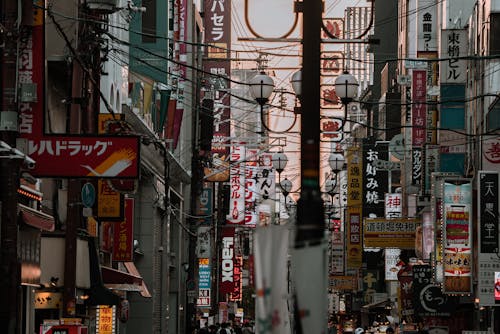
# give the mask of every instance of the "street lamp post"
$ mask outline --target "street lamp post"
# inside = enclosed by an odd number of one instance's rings
[[[273,167],[278,173],[278,183],[281,188],[281,174],[286,167],[288,161],[288,157],[281,151],[278,152],[273,154],[272,157],[272,163]],[[279,201],[278,218],[278,224],[280,224],[281,203],[281,199],[279,197]],[[285,201],[286,199],[286,194],[285,196]]]
[[[260,106],[260,114],[262,126],[268,131],[271,132],[273,131],[266,125],[264,114],[264,106],[268,101],[274,89],[274,82],[272,78],[262,71],[251,79],[249,84],[251,93],[254,98]]]
[[[335,83],[335,90],[336,94],[339,98],[344,106],[344,119],[340,128],[339,131],[342,131],[347,121],[348,109],[348,105],[357,95],[359,85],[355,77],[351,74],[345,71],[341,75],[336,78]]]

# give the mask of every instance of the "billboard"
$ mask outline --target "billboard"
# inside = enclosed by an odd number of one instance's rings
[[[140,164],[139,154],[140,150],[139,136],[92,136],[72,135],[54,135],[45,133],[45,88],[44,19],[43,11],[35,11],[35,24],[29,36],[23,40],[20,49],[18,71],[20,84],[36,85],[36,92],[30,102],[21,102],[19,108],[19,133],[18,148],[35,160],[37,164],[29,171],[34,177],[101,178],[137,178],[139,174]]]
[[[443,232],[443,246],[444,292],[452,294],[470,294],[472,291],[472,228],[472,184],[467,180],[449,180],[445,180],[443,192],[443,219],[444,223]]]

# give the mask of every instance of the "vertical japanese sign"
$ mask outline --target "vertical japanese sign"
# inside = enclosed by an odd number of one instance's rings
[[[427,70],[414,69],[412,72],[412,106],[411,110],[412,128],[412,147],[421,146],[425,143],[426,137],[427,105],[426,107],[427,87]]]
[[[226,227],[222,230],[221,241],[221,261],[220,268],[221,272],[220,291],[221,296],[228,294],[233,294],[235,287],[234,271],[235,263],[235,227]]]
[[[478,197],[479,201],[478,219],[479,227],[480,253],[491,253],[498,254],[499,250],[499,228],[498,224],[499,212],[499,176],[498,172],[492,172],[480,171],[478,179],[479,185]]]
[[[444,28],[441,32],[441,58],[445,59],[445,61],[440,62],[440,83],[465,83],[467,74],[466,70],[467,68],[467,59],[460,59],[460,57],[465,57],[467,54],[467,42],[468,34],[466,29],[450,29],[446,30]]]
[[[231,145],[230,166],[230,184],[229,207],[229,213],[226,220],[228,224],[244,224],[245,220],[245,162],[245,146],[238,144]]]
[[[412,165],[411,184],[420,186],[422,184],[423,160],[423,149],[422,147],[425,143],[427,134],[426,130],[427,114],[427,107],[426,103],[427,95],[427,70],[423,69],[413,69],[412,74],[412,95],[411,99],[412,103],[411,111],[412,139],[412,151],[411,161]]]
[[[234,286],[233,290],[229,295],[228,300],[230,301],[237,302],[242,300],[242,286],[243,288],[242,281],[243,258],[242,256],[236,256],[234,260],[233,269],[233,274]]]
[[[343,231],[341,229],[341,220],[337,219],[333,219],[331,226],[331,241],[329,244],[331,248],[330,251],[330,258],[329,275],[342,275],[344,272],[344,258],[345,260],[344,251],[344,246],[345,248]]]
[[[436,22],[437,16],[437,11],[436,0],[418,0],[417,6],[416,8],[420,9],[417,12],[418,37],[417,44],[417,51],[437,51],[437,26]]]
[[[411,184],[414,185],[421,186],[422,184],[423,170],[424,170],[423,161],[423,152],[422,147],[413,146],[411,154],[412,159],[411,180]]]
[[[389,219],[390,218],[401,218],[402,216],[402,194],[400,193],[386,193],[385,196],[385,217]]]
[[[388,192],[388,171],[377,167],[377,160],[388,161],[388,142],[374,142],[373,140],[365,139],[363,141],[363,200],[363,216],[368,217],[368,216],[383,217],[385,216],[385,208],[384,197],[386,192]]]
[[[230,56],[231,30],[231,2],[222,0],[206,0],[204,10],[205,41],[208,45],[206,48],[206,56],[208,60],[204,62],[204,69],[205,73],[210,73],[206,79],[206,85],[208,90],[215,90],[214,103],[214,128],[212,148],[212,154],[216,154],[224,160],[228,155],[228,148],[220,144],[225,144],[230,136],[230,96],[228,92],[230,74]]]
[[[101,220],[111,220],[109,221],[123,220],[124,212],[124,195],[112,189],[107,180],[98,180],[97,207],[97,217]]]
[[[134,212],[134,198],[125,198],[125,210],[124,220],[116,224],[114,229],[113,250],[113,261],[129,262],[133,262],[133,234]]]
[[[245,225],[255,227],[258,220],[258,216],[257,212],[256,205],[258,198],[258,186],[257,181],[259,169],[258,156],[258,150],[254,149],[247,149],[246,152],[245,175]]]
[[[347,232],[347,244],[346,249],[347,265],[347,269],[358,269],[361,267],[362,263],[361,217],[362,213],[363,197],[362,152],[359,147],[352,147],[348,149],[347,158],[348,166],[347,179],[347,212],[346,216]]]
[[[116,306],[99,305],[96,311],[96,334],[116,334]]]
[[[499,213],[499,176],[498,172],[488,171],[479,171],[478,176],[478,224],[479,240],[478,269],[478,282],[477,297],[479,298],[481,306],[493,306],[498,302],[496,298],[500,292],[495,289],[497,289],[495,273],[500,271],[500,260],[497,255],[499,248],[499,241],[498,237],[499,229],[498,223]]]
[[[445,180],[443,193],[443,217],[444,221],[443,236],[443,240],[444,292],[454,294],[467,294],[471,293],[472,285],[472,199],[472,187],[471,183],[465,180],[455,180],[453,181]]]

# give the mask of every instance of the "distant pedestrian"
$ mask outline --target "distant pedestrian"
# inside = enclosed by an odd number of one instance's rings
[[[208,322],[205,322],[204,326],[200,328],[199,333],[200,334],[209,334],[210,332],[208,326]]]
[[[243,323],[242,333],[245,334],[254,334],[253,329],[249,321],[248,320]]]

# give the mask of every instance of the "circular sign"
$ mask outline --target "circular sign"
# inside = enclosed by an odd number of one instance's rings
[[[93,184],[88,182],[82,186],[81,192],[81,196],[82,202],[84,206],[85,207],[89,208],[93,206],[95,202],[96,196],[95,188]]]
[[[397,134],[390,140],[389,147],[389,151],[391,155],[395,158],[399,160],[403,160],[404,158],[404,138],[402,134]]]

